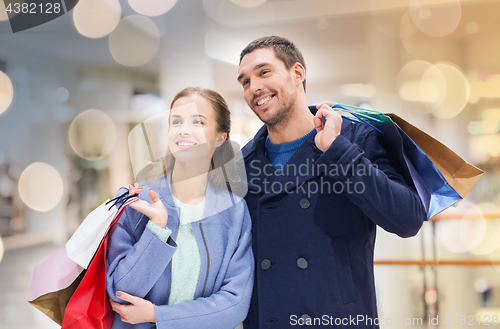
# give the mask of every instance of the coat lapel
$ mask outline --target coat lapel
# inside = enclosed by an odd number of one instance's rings
[[[249,189],[255,193],[264,193],[263,199],[271,198],[276,195],[290,191],[318,175],[317,170],[315,170],[315,162],[323,152],[317,148],[314,141],[316,135],[315,131],[310,135],[291,157],[280,173],[276,173],[276,171],[269,160],[265,155],[265,141],[268,134],[265,124],[259,131],[251,142],[245,148],[244,153]]]

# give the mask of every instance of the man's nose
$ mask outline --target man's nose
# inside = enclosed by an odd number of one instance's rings
[[[252,93],[256,93],[260,92],[263,88],[262,84],[260,80],[261,79],[251,79],[250,82],[250,89]]]

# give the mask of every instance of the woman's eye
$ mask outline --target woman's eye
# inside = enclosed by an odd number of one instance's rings
[[[181,124],[181,121],[179,120],[173,120],[172,123],[172,125],[177,125]]]
[[[201,120],[194,120],[194,122],[193,123],[197,125],[202,125],[203,124]]]

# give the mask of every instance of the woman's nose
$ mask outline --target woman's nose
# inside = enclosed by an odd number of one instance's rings
[[[178,131],[179,135],[189,135],[190,131],[189,126],[188,128],[186,123],[185,123],[180,126]]]

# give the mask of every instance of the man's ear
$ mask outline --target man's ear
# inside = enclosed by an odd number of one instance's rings
[[[301,85],[305,79],[305,68],[298,62],[296,62],[292,67],[292,76],[294,80],[296,86]]]

